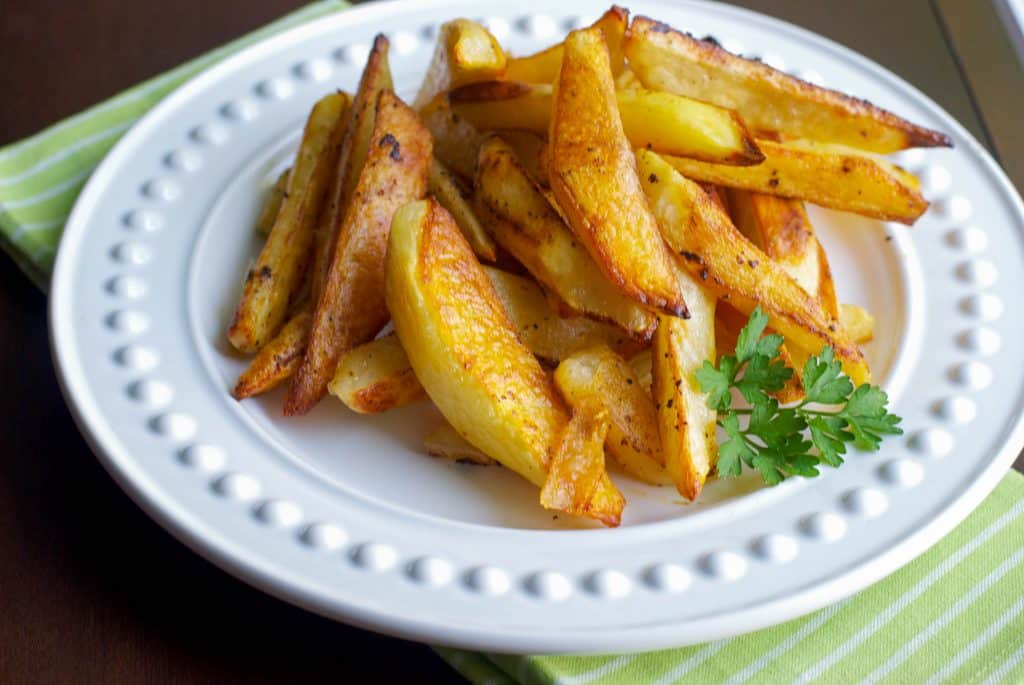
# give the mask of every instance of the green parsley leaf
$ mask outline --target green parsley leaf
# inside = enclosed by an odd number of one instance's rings
[[[716,366],[707,361],[695,374],[703,393],[708,393],[707,404],[719,414],[718,424],[728,437],[719,447],[718,473],[724,477],[740,475],[745,465],[758,471],[766,483],[774,485],[791,476],[813,477],[819,475],[819,465],[840,466],[850,444],[861,450],[876,451],[886,435],[901,435],[900,418],[887,412],[888,397],[880,388],[870,385],[855,387],[843,371],[830,346],[806,361],[802,380],[805,392],[805,399],[795,406],[784,407],[771,395],[783,388],[794,372],[778,356],[783,340],[778,334],[764,335],[769,317],[757,306],[738,337],[735,355],[721,355]],[[750,409],[732,408],[733,389],[750,404]]]

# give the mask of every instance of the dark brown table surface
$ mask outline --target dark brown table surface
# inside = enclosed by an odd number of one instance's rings
[[[208,564],[152,523],[110,480],[78,434],[58,390],[48,352],[45,299],[4,254],[0,259],[0,682],[359,682],[371,676],[381,682],[459,682],[458,676],[424,646],[375,635],[327,621],[263,595]],[[298,5],[294,0],[179,0],[173,3],[131,2],[124,0],[0,0],[0,144],[16,140],[205,50],[263,24]],[[746,0],[741,4],[773,14],[843,42],[896,71],[933,97],[984,141],[982,129],[928,0],[868,0],[857,3],[818,3],[811,0]]]

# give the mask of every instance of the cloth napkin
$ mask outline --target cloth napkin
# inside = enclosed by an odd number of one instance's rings
[[[480,654],[438,647],[436,651],[472,683],[494,685],[510,683],[557,685],[624,683],[730,683],[761,682],[1024,683],[1024,476],[1010,472],[987,500],[962,525],[917,560],[852,598],[808,616],[752,634],[691,647],[640,654],[593,657]],[[348,6],[339,0],[320,0],[236,41],[148,81],[33,136],[0,149],[0,243],[31,279],[45,288],[66,217],[88,177],[107,152],[138,118],[184,81],[220,59],[264,37]]]

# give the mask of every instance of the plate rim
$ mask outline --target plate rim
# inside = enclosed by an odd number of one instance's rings
[[[1024,442],[1024,414],[1005,424],[1006,440],[976,478],[957,498],[945,501],[931,520],[876,556],[850,568],[842,574],[786,596],[712,617],[631,628],[617,626],[608,637],[590,630],[563,630],[561,635],[539,638],[521,631],[465,629],[402,617],[393,611],[366,609],[308,592],[297,577],[214,530],[183,507],[171,502],[149,479],[114,432],[103,425],[102,412],[92,403],[79,403],[86,386],[73,346],[72,318],[68,314],[68,290],[74,273],[66,243],[88,234],[81,217],[105,192],[107,180],[123,152],[160,122],[164,114],[209,83],[260,58],[263,52],[300,40],[303,35],[388,16],[410,3],[405,0],[388,0],[322,17],[258,42],[189,79],[138,120],[106,156],[89,179],[70,214],[54,267],[48,314],[50,348],[59,386],[74,420],[93,453],[119,486],[152,518],[173,536],[219,567],[260,590],[311,611],[353,625],[409,639],[480,649],[538,653],[604,653],[611,650],[641,651],[693,643],[686,635],[698,633],[701,642],[773,625],[839,601],[901,568],[933,545],[970,514],[997,485]],[[1015,188],[985,149],[963,126],[924,93],[878,63],[828,38],[779,19],[747,9],[694,0],[672,0],[666,3],[735,18],[799,37],[817,49],[827,50],[902,90],[942,120],[967,144],[1019,216],[1024,216],[1024,206]],[[449,0],[430,0],[416,3],[417,8],[441,9],[449,5]]]

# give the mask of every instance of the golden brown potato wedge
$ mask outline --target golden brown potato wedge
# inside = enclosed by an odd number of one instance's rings
[[[490,267],[483,267],[524,345],[542,361],[555,365],[579,350],[599,344],[629,353],[635,350],[636,344],[617,326],[583,317],[562,318],[552,308],[542,289],[532,280]]]
[[[435,51],[423,82],[413,104],[414,108],[421,109],[440,93],[470,82],[501,78],[506,69],[506,56],[500,44],[486,28],[475,22],[460,18],[441,24]]]
[[[844,303],[839,305],[839,320],[849,336],[854,342],[861,344],[871,341],[873,337],[875,318],[867,309],[857,305]]]
[[[451,110],[446,94],[441,94],[433,100],[420,111],[421,119],[433,137],[435,155],[451,170],[466,179],[473,179],[478,150],[485,137],[469,122]]]
[[[551,153],[549,176],[552,190],[573,231],[585,245],[607,278],[626,295],[646,306],[675,316],[686,316],[686,306],[673,273],[670,261],[638,179],[635,159],[626,139],[617,109],[613,80],[607,48],[599,28],[571,32],[564,42],[564,55],[553,103],[550,136]]]
[[[547,143],[545,139],[546,131],[539,135],[529,131],[508,129],[495,132],[513,151],[520,165],[536,183],[542,184],[541,177],[545,179],[542,183],[546,184],[546,172],[543,167],[547,165],[543,156],[547,147]]]
[[[566,412],[548,376],[531,352],[519,341],[516,332],[490,282],[450,215],[433,199],[405,205],[394,214],[386,259],[386,299],[398,336],[423,387],[448,421],[467,441],[539,487],[545,483],[553,449],[568,422]],[[605,474],[600,490],[614,492],[614,486]],[[599,510],[589,515],[604,515]]]
[[[343,116],[348,106],[348,97],[342,93],[332,93],[319,100],[311,111],[288,183],[287,194],[268,237],[254,265],[248,272],[242,294],[227,333],[229,340],[237,350],[248,353],[255,352],[272,339],[284,323],[291,305],[298,301],[305,279],[314,240],[315,226],[337,157],[337,150],[344,127]]]
[[[634,373],[640,386],[650,395],[653,376],[653,363],[651,350],[649,347],[641,351],[631,357],[628,362]]]
[[[511,81],[552,84],[557,76],[562,63],[564,48],[561,42],[531,56],[512,58],[508,60],[504,78]],[[608,45],[612,72],[618,76],[625,67],[623,52],[623,44],[628,25],[629,14],[627,10],[614,5],[591,26],[601,30]]]
[[[698,497],[708,476],[717,462],[716,412],[708,407],[706,395],[701,391],[694,375],[706,360],[715,360],[713,311],[716,298],[698,290],[699,294],[691,301],[691,319],[662,316],[652,344],[652,394],[658,414],[658,422],[666,468],[681,495],[693,501]],[[711,315],[710,327],[706,320]]]
[[[308,338],[311,313],[308,308],[304,308],[286,323],[271,342],[264,346],[251,361],[246,370],[240,375],[232,392],[233,397],[240,400],[267,392],[292,376],[301,362]]]
[[[753,138],[735,112],[684,97],[642,89],[616,90],[616,100],[624,132],[631,146],[723,164],[756,164],[763,160]],[[449,102],[453,110],[482,130],[519,129],[545,134],[550,124],[553,86],[546,84],[529,84],[506,81],[488,81],[469,84],[449,92]]]
[[[384,299],[384,259],[392,216],[399,206],[424,196],[432,154],[430,137],[414,111],[389,91],[380,92],[374,129],[367,158],[339,233],[322,293],[315,307],[309,343],[304,360],[293,380],[285,405],[285,415],[306,413],[324,396],[341,354],[373,338],[390,318]]]
[[[269,190],[265,201],[257,220],[256,227],[257,234],[265,237],[269,235],[286,194],[288,179],[291,169],[289,168],[281,172]]]
[[[563,319],[553,312],[539,286],[528,279],[491,267],[483,267],[523,344],[540,359],[551,364],[556,364],[580,349],[596,345],[606,345],[628,353],[634,351],[635,346],[619,328],[584,318]],[[422,398],[424,392],[397,337],[390,334],[358,346],[341,357],[328,390],[353,410],[362,413],[380,413]],[[297,351],[298,359],[281,373],[291,375],[301,359],[304,343]]]
[[[644,89],[642,84],[628,65],[617,75],[615,81],[617,91],[636,89]]]
[[[732,189],[728,193],[731,215],[736,226],[742,233],[792,276],[794,280],[810,294],[819,298],[821,305],[830,316],[837,319],[839,314],[834,285],[826,254],[815,234],[802,202],[753,192]]]
[[[779,132],[789,137],[837,143],[877,153],[889,153],[911,147],[951,146],[946,135],[914,124],[865,101],[797,79],[760,62],[733,55],[712,42],[699,40],[645,17],[638,16],[632,22],[625,45],[625,51],[632,69],[647,88],[676,93],[736,110],[752,129]]]
[[[645,340],[652,336],[656,321],[654,315],[626,296],[606,280],[595,262],[530,178],[510,147],[499,138],[491,137],[481,146],[476,179],[476,202],[486,226],[500,245],[514,256],[549,290],[557,295],[570,310],[619,325],[636,339]]]
[[[598,519],[608,527],[619,526],[626,499],[616,490],[611,502],[604,487],[607,480],[605,465],[604,446],[609,427],[607,412],[591,405],[574,411],[554,450],[546,480],[540,492],[540,502],[545,508]]]
[[[376,110],[380,92],[393,89],[393,82],[388,59],[389,41],[382,35],[377,35],[363,71],[347,122],[346,130],[328,197],[328,203],[318,222],[317,237],[312,268],[311,296],[315,302],[321,294],[336,242],[367,156],[376,118]]]
[[[651,397],[641,385],[630,365],[608,347],[597,346],[584,349],[563,360],[555,371],[554,382],[565,401],[575,411],[583,411],[589,406],[599,406],[607,412],[610,425],[605,446],[625,472],[645,482],[657,485],[669,484],[673,482],[665,469],[659,434],[658,417]]]
[[[715,330],[716,344],[719,355],[730,355],[734,354],[739,334],[748,321],[748,317],[740,312],[730,305],[724,302],[719,304],[716,310]],[[793,370],[793,374],[782,389],[772,394],[781,403],[785,404],[801,400],[804,396],[802,381],[803,364],[797,364],[789,347],[784,341],[779,350],[778,356],[783,363]],[[776,332],[770,328],[766,328],[763,335],[768,335]],[[806,355],[801,359],[806,362]]]
[[[428,434],[424,439],[424,446],[427,452],[431,456],[447,459],[461,463],[467,463],[485,466],[494,465],[499,463],[489,457],[469,443],[447,422],[442,422],[439,426]]]
[[[432,162],[428,178],[428,190],[452,215],[459,227],[479,258],[493,263],[497,257],[496,247],[490,236],[481,224],[472,207],[471,194],[465,187],[462,181],[454,177],[450,171],[435,157]]]
[[[425,394],[409,363],[406,353],[395,335],[390,334],[356,347],[346,353],[339,359],[336,371],[328,390],[354,411],[364,414],[376,414],[405,405],[423,398]]]
[[[830,344],[855,384],[869,382],[870,375],[866,362],[855,344],[847,338],[836,321],[823,310],[816,298],[805,292],[791,277],[741,234],[718,204],[711,200],[703,188],[679,174],[669,162],[649,150],[637,152],[641,179],[657,214],[674,216],[674,221],[660,223],[664,238],[692,276],[747,315],[760,303],[769,316],[770,325],[792,344],[814,355]]]
[[[928,203],[921,194],[915,177],[883,159],[839,146],[801,141],[775,142],[761,139],[756,142],[766,159],[760,165],[743,167],[708,163],[679,157],[667,158],[686,177],[723,186],[802,200],[826,207],[855,213],[874,218],[912,224],[928,209]]]

